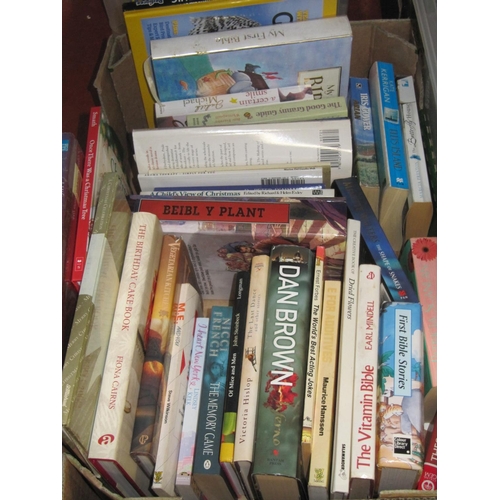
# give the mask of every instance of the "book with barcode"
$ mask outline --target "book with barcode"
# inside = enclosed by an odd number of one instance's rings
[[[304,121],[275,124],[259,124],[229,125],[211,128],[142,129],[133,131],[133,145],[139,175],[175,171],[188,172],[193,169],[209,169],[224,167],[228,172],[237,167],[269,166],[286,164],[291,167],[297,164],[324,162],[330,165],[331,181],[352,176],[352,145],[350,119]]]

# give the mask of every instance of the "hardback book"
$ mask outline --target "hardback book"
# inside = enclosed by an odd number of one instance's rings
[[[220,452],[220,462],[223,470],[230,482],[237,497],[246,498],[246,491],[234,461],[235,441],[242,368],[244,353],[245,331],[249,298],[250,276],[250,270],[242,270],[235,273],[234,284],[234,289],[232,293],[233,315],[232,332],[227,379],[227,387],[224,405],[224,411]]]
[[[130,195],[130,190],[123,173],[122,166],[123,150],[101,107],[97,106],[90,108],[90,112],[84,168],[80,197],[81,201],[79,209],[78,222],[72,271],[72,281],[78,289],[83,275],[88,248],[103,176],[105,172],[117,172],[121,177],[126,194]]]
[[[78,296],[78,291],[72,282],[72,271],[79,209],[84,158],[84,154],[78,141],[72,133],[62,133],[62,314],[62,330],[63,362],[68,343]]]
[[[182,239],[167,233],[163,238],[161,255],[149,330],[149,337],[146,350],[134,426],[131,448],[131,455],[143,468],[148,475],[152,476],[157,456],[158,434],[162,403],[162,395],[167,391],[165,386],[169,367],[165,365],[165,358],[169,341],[173,334],[174,321],[172,320],[175,292],[178,284],[190,283],[197,288],[194,270],[187,247]]]
[[[208,127],[224,125],[260,124],[265,123],[277,123],[314,120],[348,118],[347,109],[345,99],[342,95],[335,97],[328,97],[317,100],[309,100],[298,102],[282,102],[259,106],[192,114],[184,116],[176,117],[177,122],[183,123],[185,127]]]
[[[411,238],[428,236],[433,214],[433,203],[425,154],[413,77],[409,76],[397,80],[397,88],[405,149],[408,168],[409,186],[407,205],[407,210],[404,216],[404,242]]]
[[[190,115],[212,113],[212,112],[240,110],[244,108],[299,101],[315,100],[310,86],[302,85],[295,85],[290,87],[272,88],[235,93],[176,100],[163,103],[155,103],[155,123],[157,128],[170,127],[181,127],[186,125],[186,117]]]
[[[422,315],[424,338],[424,352],[425,360],[424,365],[425,369],[424,380],[425,385],[424,416],[426,423],[430,423],[437,410],[437,280],[437,237],[425,237],[423,238],[411,238],[404,246],[400,258],[401,265],[408,276],[417,294],[422,307]]]
[[[165,102],[181,99],[295,85],[310,85],[315,99],[321,99],[325,97],[347,96],[352,42],[352,32],[347,16],[305,20],[299,23],[286,23],[242,28],[224,33],[198,33],[188,37],[168,38],[151,41],[151,63],[156,92],[160,101]],[[323,54],[328,54],[327,62]]]
[[[175,490],[180,497],[184,500],[199,500],[201,493],[199,489],[192,479],[192,474],[197,426],[200,412],[200,399],[202,387],[202,376],[204,368],[208,335],[209,317],[198,317],[196,321],[190,364],[183,420],[175,482]]]
[[[380,302],[380,267],[372,264],[360,264],[359,269],[358,301],[357,316],[354,380],[352,430],[351,475],[349,497],[355,499],[372,498],[375,478],[376,452],[376,439],[378,357]]]
[[[322,310],[323,304],[324,273],[325,253],[325,248],[321,245],[316,247],[315,252],[315,259],[314,276],[311,309],[311,315],[307,358],[306,385],[304,395],[303,426],[302,431],[302,445],[303,465],[306,475],[309,469],[309,464],[311,453],[312,432],[314,413],[318,364],[318,352],[320,344]]]
[[[234,167],[230,169],[225,167],[188,169],[152,171],[146,174],[138,174],[138,182],[140,183],[141,191],[162,189],[166,187],[173,188],[182,188],[187,186],[206,187],[211,188],[224,186],[231,187],[236,185],[248,187],[258,185],[263,188],[279,185],[286,185],[292,187],[304,186],[311,187],[319,185],[326,186],[331,184],[330,165],[326,162],[315,162],[311,164],[281,165],[267,165],[252,167]]]
[[[350,77],[349,98],[349,109],[352,128],[353,148],[353,175],[358,178],[360,185],[374,212],[378,218],[379,209],[380,187],[373,123],[371,99],[368,78]]]
[[[221,467],[219,459],[222,435],[222,425],[224,413],[224,401],[227,388],[227,379],[232,330],[233,306],[216,306],[211,307],[207,347],[200,401],[200,413],[197,429],[193,468],[193,478],[206,500],[233,500],[235,494]]]
[[[139,174],[146,174],[163,170],[189,170],[195,168],[207,169],[217,167],[223,167],[229,172],[233,167],[282,165],[284,161],[289,166],[318,162],[329,163],[331,171],[331,180],[347,177],[352,175],[352,154],[351,127],[349,118],[335,120],[317,120],[309,122],[293,122],[276,124],[247,124],[243,126],[221,126],[210,130],[210,141],[207,142],[207,130],[203,128],[187,128],[134,130],[132,135],[136,160]],[[179,148],[182,143],[182,155]]]
[[[230,0],[211,0],[210,2],[186,3],[124,12],[124,19],[149,127],[154,128],[154,98],[150,91],[147,77],[144,71],[144,64],[150,55],[150,44],[154,40],[206,33],[239,29],[254,26],[265,26],[314,19],[336,15],[336,1],[318,0],[310,0],[306,5],[300,0]]]
[[[352,445],[351,440],[353,425],[353,409],[354,369],[356,350],[356,338],[358,299],[359,267],[361,248],[361,225],[360,220],[349,218],[347,224],[346,251],[344,263],[339,342],[339,353],[334,426],[334,432],[330,484],[330,491],[333,498],[339,499],[348,498],[349,493]]]
[[[321,334],[319,348],[319,356],[312,438],[312,447],[309,472],[308,473],[308,492],[310,500],[330,499],[330,494],[333,432],[337,386],[339,335],[340,313],[343,286],[340,280],[326,280],[324,286],[324,294],[321,324]]]
[[[262,500],[286,500],[303,496],[307,490],[303,468],[301,444],[304,399],[314,266],[314,252],[302,246],[278,245],[271,250],[263,345],[255,430],[255,447],[252,476],[257,490]]]
[[[103,178],[93,231],[86,262],[62,373],[62,422],[63,442],[87,463],[89,444],[110,334],[124,260],[132,215],[118,173],[106,173]]]
[[[108,482],[125,496],[152,496],[149,490],[150,480],[130,455],[130,450],[144,358],[144,346],[146,342],[163,238],[163,233],[158,218],[153,214],[139,212],[132,215],[132,221],[111,329],[109,341],[88,456],[91,463]]]
[[[399,255],[403,242],[403,214],[410,188],[400,112],[393,64],[381,61],[375,61],[370,69],[369,78],[370,95],[372,102],[373,120],[377,159],[381,192],[378,217],[395,253]]]
[[[437,475],[438,471],[437,444],[437,412],[433,418],[432,425],[429,431],[431,436],[427,439],[425,457],[422,473],[418,482],[417,487],[418,490],[429,491],[437,491]]]
[[[405,302],[418,302],[418,297],[409,279],[403,269],[387,237],[369,204],[356,178],[352,177],[336,181],[334,182],[337,194],[345,198],[350,215],[361,222],[361,233],[363,245],[362,252],[366,249],[367,257],[373,263],[381,266],[381,276],[387,300]]]
[[[424,354],[422,312],[421,303],[399,302],[386,302],[381,307],[379,335],[379,364],[377,388],[377,455],[375,489],[376,493],[386,490],[414,489],[421,474],[424,458],[424,433],[423,402],[424,393],[423,372]]]
[[[270,258],[268,254],[254,255],[251,261],[247,314],[244,330],[244,357],[242,361],[238,402],[238,416],[236,424],[233,460],[241,481],[245,488],[247,496],[252,500],[256,497],[251,476],[251,470],[253,462],[255,427],[257,406],[258,386],[260,378],[264,328],[266,313],[266,302],[268,278],[270,266]]]
[[[164,363],[168,368],[167,381],[165,385],[165,394],[162,402],[161,417],[159,421],[157,453],[154,469],[152,489],[159,496],[175,496],[175,484],[180,443],[192,348],[197,318],[203,316],[203,302],[197,289],[189,283],[180,283],[178,296],[173,304],[172,317],[174,325],[166,355],[170,360]]]

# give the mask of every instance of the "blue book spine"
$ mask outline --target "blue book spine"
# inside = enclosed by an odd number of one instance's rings
[[[409,184],[406,159],[400,117],[396,83],[392,64],[384,62],[376,61],[372,66],[369,77],[369,85],[372,104],[375,137],[379,167],[379,175],[383,186],[384,180],[387,185],[403,189],[409,189]]]
[[[345,198],[350,215],[361,222],[361,236],[375,264],[380,265],[382,280],[386,290],[391,300],[405,302],[418,302],[418,298],[407,276],[403,270],[399,261],[365,196],[356,178],[353,177],[334,181],[340,196]]]

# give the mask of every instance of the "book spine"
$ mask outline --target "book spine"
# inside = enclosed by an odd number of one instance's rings
[[[184,414],[176,475],[175,486],[176,492],[186,500],[190,499],[198,500],[200,494],[192,480],[192,473],[197,425],[199,417],[200,408],[199,404],[201,395],[202,385],[202,376],[204,368],[208,335],[209,318],[203,317],[198,317],[196,323],[191,359]]]
[[[240,197],[244,198],[255,197],[281,197],[308,198],[312,196],[318,197],[331,198],[335,197],[335,189],[323,189],[319,186],[312,188],[298,186],[289,188],[261,188],[256,186],[243,189],[220,189],[216,187],[208,189],[191,190],[185,189],[178,190],[172,189],[160,189],[142,192],[140,196],[149,197],[176,197],[174,196],[187,197],[192,196],[221,198],[228,197]]]
[[[164,359],[169,339],[171,324],[172,309],[176,285],[175,281],[179,264],[179,255],[181,247],[180,241],[171,235],[165,235],[163,239],[162,248],[149,331],[149,340],[147,345],[141,379],[141,388],[139,394],[131,448],[131,455],[145,470],[147,474],[151,476],[156,460],[156,452],[154,444],[155,429],[157,428],[160,413],[161,389],[165,369]]]
[[[384,62],[376,61],[370,70],[369,81],[370,95],[372,99],[373,109],[374,132],[377,150],[377,158],[379,166],[379,176],[383,185],[405,189],[409,189],[408,172],[400,118],[398,99],[393,64]]]
[[[90,115],[87,136],[87,141],[83,176],[81,188],[79,213],[76,238],[75,239],[74,258],[72,272],[72,283],[79,289],[83,275],[88,247],[92,226],[91,212],[92,206],[93,189],[97,157],[97,149],[99,133],[99,128],[101,111],[100,107],[92,107],[90,111]]]
[[[351,489],[350,498],[371,498],[373,493],[373,486],[375,478],[376,422],[378,352],[380,303],[380,266],[368,264],[360,264],[359,269],[359,284],[357,318],[354,378],[351,468]],[[362,492],[356,488],[362,488]]]
[[[184,121],[187,127],[202,127],[224,125],[239,125],[249,123],[259,124],[264,123],[278,123],[300,121],[306,121],[324,119],[347,118],[347,109],[344,96],[325,98],[316,101],[294,102],[285,102],[241,109],[235,109],[187,115]],[[179,117],[181,122],[183,117]]]
[[[331,492],[338,497],[347,498],[349,491],[352,445],[351,445],[354,378],[354,368],[358,298],[359,266],[361,239],[361,223],[355,219],[348,219],[347,224],[346,250],[344,264],[341,315],[340,321],[339,358],[338,364],[337,395],[335,410],[334,437],[333,444],[331,476]]]
[[[112,483],[141,494],[148,494],[149,480],[130,456],[130,448],[144,355],[143,346],[145,334],[148,324],[159,263],[162,240],[161,225],[154,214],[134,213],[132,221],[113,320],[89,452],[89,458],[102,475]]]
[[[364,192],[375,214],[378,216],[378,211],[380,188],[374,132],[373,127],[372,110],[369,87],[369,83],[367,78],[362,78],[350,77],[350,89],[349,106],[352,129],[354,162],[353,167],[353,173],[358,178],[360,185]]]
[[[257,255],[252,258],[246,324],[245,322],[244,355],[241,371],[241,377],[238,404],[238,415],[235,436],[235,445],[233,457],[250,499],[254,497],[253,487],[250,479],[241,468],[238,463],[243,461],[250,465],[253,461],[253,451],[258,391],[261,369],[261,361],[266,304],[268,277],[270,265],[270,259],[268,255]]]
[[[415,472],[406,476],[406,484],[401,484],[401,489],[413,489],[422,470],[424,455],[423,432],[423,339],[420,303],[389,302],[382,306],[380,318],[380,329],[377,416],[377,456],[378,482],[376,491],[390,489],[390,479],[384,475],[384,469],[389,468],[409,469]]]
[[[437,471],[438,467],[437,446],[437,413],[433,420],[433,426],[426,450],[426,455],[421,476],[420,477],[417,487],[418,490],[431,491],[437,491]]]
[[[159,433],[157,458],[154,466],[153,483],[152,489],[156,494],[166,496],[175,496],[175,483],[185,403],[193,340],[195,330],[196,318],[202,315],[202,303],[200,295],[190,283],[181,283],[178,302],[173,304],[172,317],[174,325],[172,334],[166,391],[163,403]]]
[[[239,167],[265,165],[269,167],[282,164],[285,156],[290,167],[319,161],[329,163],[332,179],[348,177],[352,174],[352,145],[350,120],[346,118],[333,120],[320,120],[283,123],[278,127],[272,124],[247,124],[239,126],[228,125],[219,127],[210,134],[210,148],[207,150],[206,139],[207,131],[202,128],[153,129],[143,130],[134,130],[132,134],[138,174],[146,174],[152,171],[201,168],[205,169],[227,167],[227,172],[231,171],[231,167]],[[178,155],[177,148],[180,140],[186,147],[182,155]]]
[[[311,452],[312,431],[318,365],[317,363],[320,340],[320,335],[321,319],[323,303],[324,270],[325,250],[324,246],[318,245],[315,250],[315,261],[310,323],[309,340],[307,359],[306,386],[304,394],[303,428],[302,431],[302,446],[304,470],[308,471]]]
[[[418,302],[418,298],[408,278],[402,268],[388,240],[356,179],[352,177],[335,181],[336,189],[339,195],[345,198],[352,217],[361,222],[361,236],[375,264],[381,266],[381,274],[383,283],[390,300],[399,301]]]
[[[314,268],[314,252],[304,247],[293,245],[277,245],[271,251],[271,267],[269,275],[263,350],[257,409],[253,476],[258,483],[260,474],[288,476],[302,482],[304,475],[301,452],[302,421],[306,375],[307,356],[311,309],[312,288]]]
[[[335,280],[327,280],[324,286],[324,298],[321,325],[321,335],[319,349],[319,355],[318,374],[316,386],[316,399],[313,426],[311,462],[308,477],[308,488],[310,500],[330,498],[332,452],[333,432],[334,411],[337,380],[337,357],[339,342],[340,309],[342,290],[342,282]]]

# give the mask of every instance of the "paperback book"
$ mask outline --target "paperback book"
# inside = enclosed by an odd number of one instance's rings
[[[178,283],[179,292],[173,305],[172,316],[174,323],[173,329],[166,355],[170,359],[165,363],[168,367],[168,372],[164,398],[163,397],[158,433],[158,449],[154,469],[152,489],[159,496],[175,496],[175,485],[185,403],[193,340],[195,331],[196,319],[203,315],[203,305],[201,297],[197,290],[189,283]]]
[[[309,0],[306,4],[301,0],[223,0],[211,0],[210,2],[186,3],[148,9],[125,11],[124,18],[137,75],[149,126],[154,128],[154,101],[144,69],[144,64],[150,55],[150,45],[153,40],[232,30],[255,26],[283,25],[287,23],[332,16],[336,15],[336,1],[318,0]]]
[[[285,165],[292,167],[295,163],[299,166],[316,162],[329,163],[331,180],[350,177],[352,173],[352,154],[351,127],[349,118],[336,120],[317,120],[310,122],[296,122],[276,124],[247,124],[243,126],[221,126],[210,130],[210,141],[207,141],[207,130],[200,128],[187,128],[140,130],[134,130],[132,134],[135,156],[139,174],[162,173],[162,171],[221,168],[229,172],[235,167]],[[148,190],[141,182],[141,190]]]
[[[359,183],[375,214],[378,218],[379,208],[380,186],[375,141],[369,83],[367,78],[350,77],[349,100],[349,108],[352,127],[353,147],[354,162],[353,163],[353,174],[358,178]]]
[[[437,439],[437,413],[436,413],[431,424],[431,428],[427,431],[431,433],[428,441],[427,439],[425,459],[422,473],[417,486],[417,489],[423,491],[437,491],[437,474],[438,470]]]
[[[163,237],[160,223],[154,214],[142,213],[133,213],[131,225],[110,335],[88,456],[92,464],[108,482],[125,496],[152,496],[149,490],[150,480],[130,455],[130,450],[144,358],[144,346],[146,342]]]
[[[99,394],[106,355],[124,260],[132,215],[118,173],[106,173],[103,178],[93,231],[86,262],[62,373],[62,420],[63,442],[79,456],[86,464],[95,411]]]
[[[231,486],[221,467],[219,459],[222,435],[222,425],[224,413],[224,400],[227,387],[227,380],[232,330],[232,324],[233,310],[232,306],[213,306],[210,313],[208,344],[203,375],[202,389],[200,397],[200,416],[198,423],[193,468],[193,479],[207,500],[234,500],[234,494]]]
[[[298,498],[306,493],[305,472],[303,468],[301,442],[304,399],[314,266],[314,252],[304,247],[292,245],[277,245],[271,251],[263,345],[261,372],[258,391],[254,456],[252,476],[262,500],[273,500]]]
[[[409,489],[414,489],[422,471],[424,456],[424,429],[423,406],[424,387],[423,380],[423,350],[422,311],[420,303],[400,302],[385,302],[382,307],[380,317],[379,366],[377,388],[377,454],[375,491]]]
[[[382,61],[375,61],[372,66],[369,75],[369,86],[372,103],[374,130],[378,168],[381,191],[378,218],[395,252],[398,256],[403,243],[403,214],[409,191],[408,169],[403,138],[401,119],[393,65]]]

